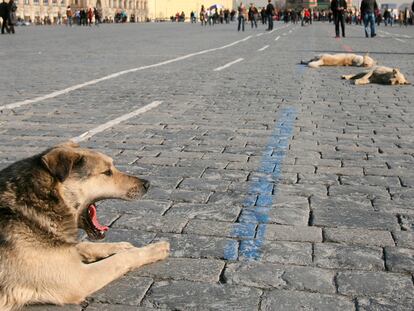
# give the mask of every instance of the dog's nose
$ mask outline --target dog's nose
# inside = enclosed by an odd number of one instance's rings
[[[143,186],[145,190],[148,190],[150,186],[150,182],[147,180],[143,180]]]

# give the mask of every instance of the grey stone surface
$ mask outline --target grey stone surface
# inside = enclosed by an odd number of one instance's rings
[[[144,305],[155,306],[168,309],[175,308],[186,310],[222,310],[226,309],[237,310],[253,310],[258,308],[259,303],[259,299],[262,293],[260,290],[254,288],[235,286],[228,286],[217,284],[196,283],[184,281],[168,282],[156,282],[152,287],[144,301]]]
[[[389,271],[397,272],[414,273],[414,249],[408,249],[392,247],[386,247],[385,250],[385,255],[386,265]]]
[[[260,225],[258,230],[264,230],[265,234],[265,238],[269,240],[280,241],[287,241],[310,242],[322,242],[322,230],[321,228],[305,226],[297,226],[275,225]]]
[[[412,307],[414,304],[414,300],[411,298],[400,299],[396,298],[397,299],[387,298],[388,299],[382,298],[358,298],[357,300],[358,310],[367,311],[389,311],[393,310],[400,311],[412,311]]]
[[[340,294],[354,296],[358,295],[380,297],[392,297],[390,298],[403,297],[412,298],[414,294],[414,287],[410,276],[400,274],[380,272],[357,272],[348,271],[344,272],[339,272],[337,277],[338,291]]]
[[[351,300],[349,300],[343,297],[328,295],[324,295],[317,293],[301,292],[297,291],[275,290],[266,293],[262,301],[261,310],[271,311],[274,310],[279,310],[294,311],[303,309],[306,310],[324,310],[328,311],[337,310],[337,311],[354,310],[354,305]]]
[[[215,283],[219,282],[220,275],[224,267],[224,262],[219,260],[203,259],[175,258],[169,258],[167,260],[150,265],[145,266],[133,274],[135,275],[149,277],[159,280],[167,280],[171,279],[176,280],[184,280],[204,282]]]
[[[363,229],[325,228],[323,231],[324,240],[328,242],[333,242],[351,244],[356,244],[374,246],[394,246],[394,241],[390,232],[386,231],[370,230]]]
[[[394,236],[396,240],[396,245],[400,247],[414,249],[414,232],[400,231],[401,232],[396,232],[395,231]]]
[[[154,281],[150,278],[139,277],[129,274],[123,278],[112,283],[107,286],[99,291],[91,295],[90,300],[94,302],[114,304],[119,304],[139,306],[146,293]]]
[[[315,209],[313,213],[313,219],[312,223],[314,226],[331,227],[357,228],[366,229],[391,230],[396,230],[400,228],[396,216],[388,214],[372,211],[365,211],[358,209],[346,209],[328,208],[326,209]]]
[[[340,74],[359,72],[359,68],[328,67],[312,70],[297,63],[321,53],[340,53],[349,48],[359,54],[369,51],[379,64],[400,68],[410,81],[414,81],[412,55],[412,27],[392,27],[387,35],[378,27],[379,36],[368,43],[360,26],[347,26],[347,39],[332,40],[332,24],[314,22],[310,27],[299,27],[276,22],[274,33],[264,32],[264,26],[238,34],[233,23],[210,28],[186,23],[105,24],[98,28],[66,27],[19,27],[17,36],[1,36],[0,65],[7,74],[0,77],[0,105],[40,96],[124,70],[154,64],[207,49],[226,47],[155,67],[149,67],[78,89],[72,92],[0,113],[0,168],[158,100],[163,101],[160,106],[99,133],[81,144],[112,156],[121,170],[146,178],[151,182],[150,190],[141,201],[122,202],[114,199],[98,205],[99,221],[111,226],[105,241],[128,241],[140,247],[161,239],[171,242],[172,255],[169,260],[139,269],[105,288],[97,303],[89,299],[86,310],[260,310],[412,310],[412,259],[414,223],[413,186],[413,86],[358,86],[339,79]],[[239,57],[245,60],[218,73],[212,70]],[[253,262],[244,256],[246,250],[257,252],[259,258]],[[286,109],[294,110],[293,123],[283,120]],[[49,306],[50,310],[79,310],[78,306],[60,308]],[[270,46],[264,52],[256,51],[265,44]],[[251,35],[246,41],[228,45]],[[285,130],[290,124],[292,128],[291,136]],[[242,223],[249,214],[250,223]]]
[[[333,271],[318,268],[297,266],[279,265],[264,263],[251,262],[249,263],[240,263],[228,264],[225,270],[224,278],[227,283],[231,284],[271,289],[273,288],[282,289],[292,289],[326,293],[335,293],[335,287],[333,281],[334,275]]]
[[[384,263],[382,257],[383,253],[381,248],[375,247],[355,246],[351,246],[327,243],[317,243],[314,247],[314,262],[317,266],[327,268],[336,268],[354,270],[384,270]]]

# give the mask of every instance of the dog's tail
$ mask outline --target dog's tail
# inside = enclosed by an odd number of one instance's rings
[[[302,65],[308,65],[310,62],[311,61],[307,61],[301,60],[300,63]]]

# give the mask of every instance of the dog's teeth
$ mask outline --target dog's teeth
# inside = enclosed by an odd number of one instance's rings
[[[100,231],[100,235],[101,233],[103,236],[104,232],[105,231]]]

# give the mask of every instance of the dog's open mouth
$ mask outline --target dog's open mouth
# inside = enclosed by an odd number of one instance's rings
[[[87,233],[89,237],[94,239],[97,240],[102,239],[105,237],[105,233],[109,230],[109,227],[101,225],[98,220],[97,215],[96,207],[94,203],[93,203],[88,206],[87,211],[87,216],[86,218],[89,225],[89,230],[86,230]]]

